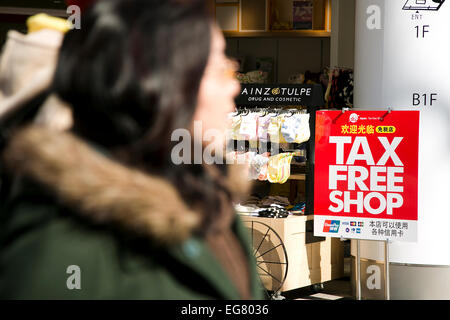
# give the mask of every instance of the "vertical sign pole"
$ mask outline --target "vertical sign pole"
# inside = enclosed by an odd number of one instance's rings
[[[356,240],[357,244],[357,248],[356,263],[356,270],[357,282],[356,286],[357,294],[357,300],[361,300],[361,272],[360,253],[360,240],[358,239]]]
[[[390,270],[389,263],[389,242],[388,238],[385,242],[385,298],[386,300],[390,300],[390,279],[389,268]]]

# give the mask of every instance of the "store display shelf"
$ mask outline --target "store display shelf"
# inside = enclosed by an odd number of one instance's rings
[[[40,8],[28,7],[10,6],[12,7],[0,5],[0,14],[3,15],[27,16],[30,16],[35,15],[41,13],[45,13],[49,15],[60,17],[67,17],[68,15],[66,11],[58,8]]]
[[[273,30],[269,31],[250,31],[246,32],[224,31],[225,37],[230,38],[245,38],[249,37],[264,38],[275,38],[279,37],[282,38],[303,37],[322,38],[326,38],[331,36],[331,32],[326,30]]]
[[[306,174],[291,174],[289,178],[289,180],[306,180]]]

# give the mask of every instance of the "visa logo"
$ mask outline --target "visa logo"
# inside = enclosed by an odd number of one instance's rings
[[[340,224],[340,221],[332,220],[326,220],[324,224],[323,232],[332,233],[338,233]]]

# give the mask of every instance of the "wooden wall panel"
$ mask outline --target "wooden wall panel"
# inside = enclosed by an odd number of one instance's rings
[[[313,5],[313,29],[320,30],[324,30],[325,28],[325,4],[326,0],[314,0]]]
[[[239,6],[232,4],[222,4],[220,5],[216,5],[215,10],[215,18],[220,28],[224,31],[239,31]]]
[[[278,82],[282,83],[286,83],[291,75],[299,73],[303,73],[308,70],[315,72],[320,71],[322,65],[321,48],[321,39],[317,38],[304,38],[300,39],[279,39],[278,66]]]
[[[241,0],[241,31],[250,30],[254,31],[258,30],[262,31],[266,30],[266,0]]]

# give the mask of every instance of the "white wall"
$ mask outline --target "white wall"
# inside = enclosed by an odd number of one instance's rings
[[[450,26],[450,2],[446,0],[439,11],[420,11],[421,18],[417,19],[415,11],[402,10],[405,0],[357,0],[357,31],[355,77],[355,104],[362,109],[391,107],[395,110],[420,110],[421,116],[419,134],[418,243],[392,243],[390,253],[391,262],[430,265],[450,265],[450,252],[448,248],[450,237],[448,230],[450,223],[450,211],[448,202],[450,187],[450,65],[448,61],[450,50],[450,43],[447,39]],[[380,7],[382,25],[380,29],[368,29],[366,22],[368,18],[367,8],[375,4]],[[428,94],[435,93],[437,99],[433,105],[421,103],[413,106],[413,93]],[[369,244],[361,243],[363,257],[371,258],[377,255],[376,243]],[[426,36],[416,35],[416,26],[428,26]]]
[[[332,0],[331,25],[331,55],[330,57],[332,66],[346,67],[353,68],[354,64],[355,36],[355,0]]]

